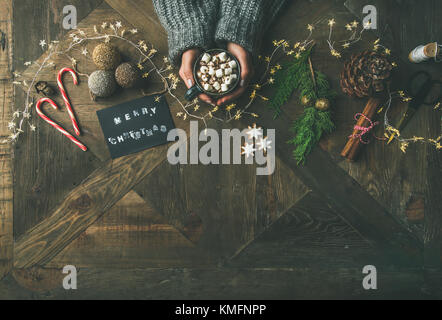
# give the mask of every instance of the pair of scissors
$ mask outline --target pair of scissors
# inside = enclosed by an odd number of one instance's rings
[[[404,128],[422,105],[434,105],[442,100],[442,94],[441,89],[442,83],[441,81],[433,80],[431,76],[428,72],[424,71],[419,71],[412,75],[408,83],[407,93],[412,96],[412,100],[408,105],[407,109],[395,127],[400,131]],[[429,95],[435,91],[438,86],[439,88],[439,96],[434,98],[434,100],[430,101],[427,100]],[[393,133],[388,140],[387,144],[391,143],[397,133]]]

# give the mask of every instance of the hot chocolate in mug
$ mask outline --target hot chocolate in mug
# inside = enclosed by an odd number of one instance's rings
[[[199,56],[194,65],[193,74],[195,84],[187,91],[185,96],[186,100],[191,101],[199,95],[203,93],[215,98],[219,98],[230,93],[236,89],[240,81],[241,67],[236,57],[226,50],[220,49],[213,49],[205,52]]]

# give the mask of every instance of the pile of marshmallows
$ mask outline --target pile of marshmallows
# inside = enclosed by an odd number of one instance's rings
[[[212,56],[211,54],[205,53],[200,60],[200,67],[198,72],[197,70],[197,76],[200,84],[206,92],[215,93],[226,93],[230,88],[236,84],[238,77],[238,67],[237,62],[230,57],[225,51]]]

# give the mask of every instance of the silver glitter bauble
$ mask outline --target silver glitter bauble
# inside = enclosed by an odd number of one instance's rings
[[[115,91],[117,86],[115,81],[114,72],[108,71],[99,70],[94,72],[89,76],[88,85],[91,92],[94,96],[104,98],[111,96]]]

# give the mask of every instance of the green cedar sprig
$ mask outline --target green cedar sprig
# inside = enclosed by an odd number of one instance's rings
[[[287,103],[294,91],[298,90],[300,94],[300,101],[304,95],[310,100],[314,102],[319,99],[324,98],[332,101],[336,96],[336,92],[330,89],[330,85],[325,75],[320,72],[314,72],[315,76],[316,86],[312,78],[312,74],[309,63],[309,58],[311,54],[311,49],[302,53],[301,57],[290,62],[284,65],[283,70],[276,74],[275,81],[276,92],[270,101],[270,108],[274,110],[274,119],[280,115],[282,106]],[[331,115],[330,111],[320,111],[313,107],[306,107],[302,116],[294,122],[291,130],[295,136],[288,143],[296,146],[293,152],[294,157],[298,164],[304,164],[307,156],[317,144],[324,133],[331,133],[334,129],[334,125],[331,119]]]
[[[324,133],[331,133],[334,129],[334,125],[331,119],[330,111],[319,111],[313,107],[309,107],[304,110],[304,115],[294,122],[291,130],[294,134],[294,138],[287,143],[294,145],[293,155],[298,164],[304,164],[307,156],[318,143]]]

